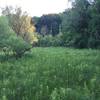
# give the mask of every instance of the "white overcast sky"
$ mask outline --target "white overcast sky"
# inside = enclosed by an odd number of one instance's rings
[[[70,6],[68,2],[68,0],[0,0],[0,7],[10,6],[17,7],[15,6],[21,7],[23,11],[27,11],[29,15],[34,16],[41,16],[42,14],[57,13],[64,11],[64,10]]]

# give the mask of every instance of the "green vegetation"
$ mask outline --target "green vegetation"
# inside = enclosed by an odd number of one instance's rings
[[[93,2],[90,0],[68,0],[72,3],[72,7],[59,14],[52,14],[44,15],[40,17],[29,17],[27,13],[22,11],[20,7],[16,8],[8,7],[2,9],[2,14],[0,17],[0,100],[100,100],[100,42],[100,0],[93,0]],[[38,45],[38,48],[34,47]],[[46,46],[48,48],[42,48]],[[82,48],[80,49],[76,49],[74,48]],[[89,48],[87,49],[81,49],[83,48]]]
[[[72,3],[72,7],[59,14],[52,14],[44,15],[40,17],[32,17],[33,25],[35,24],[36,30],[39,34],[44,36],[49,34],[50,35],[54,35],[52,36],[56,39],[55,35],[62,33],[63,36],[62,36],[61,40],[63,44],[62,45],[62,46],[67,47],[84,48],[100,48],[100,0],[70,0],[68,1]],[[52,46],[52,44],[49,44],[49,46]],[[50,42],[48,39],[47,42]],[[60,42],[59,45],[60,46],[61,46]],[[44,44],[43,45],[44,47]]]
[[[38,43],[37,41],[36,46],[43,47],[47,47],[54,46],[52,47],[63,46],[64,45],[62,39],[62,34],[59,34],[55,36],[55,37],[51,35],[47,35],[43,36],[42,35],[38,35]]]
[[[0,54],[0,100],[100,100],[100,51],[98,50],[90,50],[92,49],[86,50],[87,49],[81,50],[76,49],[60,48],[33,48],[32,52],[31,53],[27,53],[21,58],[17,60],[13,57],[8,57],[8,60],[2,60],[7,57],[1,53]]]
[[[0,51],[1,51],[6,54],[8,55],[10,51],[11,52],[17,57],[21,57],[26,51],[30,50],[31,46],[30,44],[23,40],[24,39],[16,35],[16,33],[10,28],[7,20],[6,17],[2,17],[4,16],[0,17]]]
[[[44,15],[40,17],[29,17],[29,15],[25,12],[22,11],[20,7],[15,8],[11,7],[7,7],[3,9],[2,10],[2,14],[7,18],[9,23],[9,27],[12,28],[15,33],[29,43],[30,43],[35,46],[41,46],[39,47],[50,46],[61,46],[65,47],[84,48],[92,48],[99,49],[100,47],[100,7],[100,0],[69,0],[69,1],[72,5],[72,7],[59,14],[50,14]],[[34,33],[37,32],[36,34]],[[59,37],[57,36],[60,35]],[[39,35],[39,39],[38,37]]]

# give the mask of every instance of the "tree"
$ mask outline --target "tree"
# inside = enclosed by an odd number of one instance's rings
[[[96,48],[100,47],[100,0],[94,0],[94,1],[91,6],[90,8],[91,18],[90,22],[89,23],[89,29],[90,37],[88,42],[88,46],[92,48]]]
[[[73,41],[74,46],[78,47],[83,48],[87,47],[88,35],[88,30],[87,32],[88,28],[88,24],[90,23],[88,23],[90,19],[90,16],[88,12],[88,7],[89,9],[90,3],[87,1],[89,0],[74,0],[72,7],[72,8],[65,11],[62,16],[63,16],[62,19],[63,17],[62,26],[62,30],[64,34],[64,36],[68,37],[67,36],[67,32],[70,38],[69,41],[73,42],[71,41],[73,40]]]
[[[57,14],[49,14],[47,15],[43,15],[43,16],[39,18],[33,17],[33,23],[35,23],[36,28],[37,32],[43,35],[52,34],[54,36],[58,34],[59,32],[59,28],[61,24],[61,19],[59,15]]]
[[[4,51],[4,52],[8,51],[12,51],[15,56],[17,57],[21,57],[25,52],[30,50],[31,49],[31,45],[27,42],[23,40],[24,39],[16,35],[16,33],[9,27],[8,20],[7,21],[6,17],[2,16],[1,18],[0,16],[0,49]]]
[[[21,8],[18,8],[20,7],[13,9],[15,8],[10,7],[6,7],[6,8],[2,10],[3,15],[7,16],[7,19],[8,17],[10,27],[12,28],[17,35],[17,36],[21,36],[24,40],[30,42],[32,45],[34,41],[37,42],[37,39],[33,33],[34,31],[35,33],[35,28],[31,23],[31,17],[28,16],[26,12],[22,12]]]

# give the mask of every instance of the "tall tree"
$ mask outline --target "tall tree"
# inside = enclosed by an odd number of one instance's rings
[[[88,38],[87,34],[88,36],[87,32],[88,28],[88,24],[90,17],[89,12],[88,14],[88,9],[90,5],[91,4],[87,1],[89,0],[73,0],[75,1],[71,4],[73,4],[71,9],[70,9],[65,12],[64,11],[63,18],[62,29],[65,35],[67,36],[67,32],[68,33],[74,33],[73,36],[71,35],[70,40],[74,38],[74,44],[79,47],[82,48],[87,47],[87,36]],[[71,34],[68,34],[69,35]]]
[[[33,42],[38,40],[36,38],[36,36],[35,38],[34,36],[35,35],[30,33],[33,33],[35,31],[35,27],[31,24],[31,17],[28,16],[27,12],[22,12],[21,8],[20,7],[13,9],[15,8],[10,7],[6,7],[6,8],[2,10],[3,15],[7,16],[7,19],[8,17],[10,27],[14,30],[17,35],[23,37],[23,39],[27,40],[25,41],[30,41],[32,44],[32,40]],[[33,39],[32,37],[33,37],[34,37]]]
[[[33,24],[35,20],[36,25],[35,23],[35,25],[38,33],[43,34],[41,35],[51,34],[55,36],[55,35],[59,33],[59,27],[61,23],[61,19],[59,15],[57,14],[47,14],[49,15],[44,15],[41,17],[37,19],[36,17],[34,18],[33,16]]]
[[[95,47],[96,48],[100,46],[100,0],[94,0],[94,1],[91,6],[90,8],[91,18],[89,25],[89,30],[90,36],[89,43],[89,47]]]
[[[11,28],[10,26],[9,28],[9,24],[7,18],[3,16],[0,16],[0,50],[4,51],[5,54],[10,54],[8,52],[10,51],[11,52],[15,55],[17,56],[15,57],[21,57],[25,52],[30,50],[31,48],[31,47],[30,43],[27,42],[23,40],[24,39],[20,37],[16,35],[16,34]]]

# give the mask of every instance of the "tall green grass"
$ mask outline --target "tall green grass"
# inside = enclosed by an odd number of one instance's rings
[[[60,48],[54,48],[50,47],[52,48],[33,48],[33,50],[29,53],[25,54],[22,58],[16,60],[15,58],[11,56],[5,57],[5,55],[0,54],[0,100],[100,100],[100,51],[98,50],[85,50],[87,49],[81,50],[76,49]]]

